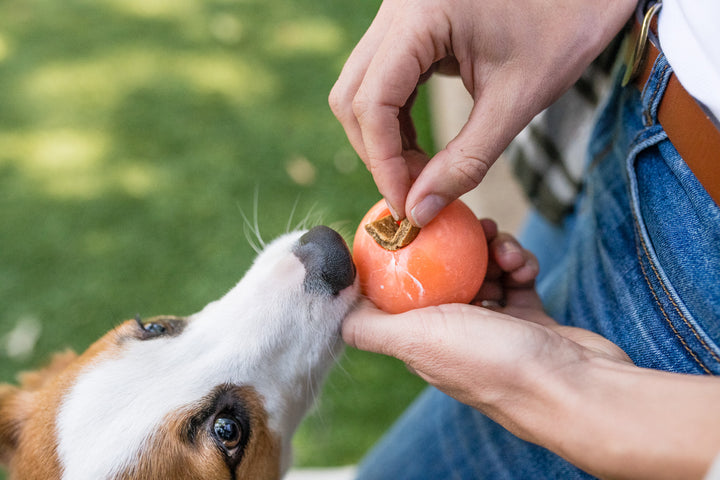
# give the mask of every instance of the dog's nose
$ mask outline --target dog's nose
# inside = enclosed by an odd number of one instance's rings
[[[340,291],[354,283],[356,272],[348,246],[340,235],[329,227],[323,226],[316,226],[303,235],[299,240],[294,252],[306,268],[305,286],[308,290],[329,292],[333,295],[337,295]]]

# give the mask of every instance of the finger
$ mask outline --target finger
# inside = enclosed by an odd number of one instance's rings
[[[400,129],[402,148],[405,151],[413,150],[418,151],[422,151],[417,142],[417,132],[411,114],[412,108],[418,92],[417,87],[412,93],[403,107],[400,108],[398,115],[398,120]]]
[[[460,67],[457,60],[454,56],[449,56],[442,59],[435,64],[435,71],[444,75],[449,76],[458,76],[460,73]]]
[[[411,174],[404,158],[400,117],[401,111],[416,90],[422,74],[432,66],[436,56],[433,41],[433,31],[429,30],[418,31],[425,23],[413,24],[411,17],[398,19],[390,26],[388,32],[369,66],[353,101],[353,112],[359,124],[369,167],[379,191],[397,214],[403,219],[405,212],[405,199],[412,183]]]
[[[485,306],[489,304],[493,304],[513,306],[542,310],[543,306],[542,302],[534,286],[534,278],[524,283],[514,282],[506,278],[486,278],[471,304],[481,306]],[[516,283],[519,285],[507,285],[510,284]]]
[[[406,103],[400,110],[398,114],[398,120],[400,128],[402,151],[402,155],[408,170],[410,182],[414,181],[418,176],[429,160],[429,156],[422,150],[417,141],[417,132],[415,128],[411,113],[412,108],[418,92],[416,87]],[[396,220],[401,220],[403,215],[397,215],[397,212],[392,212]],[[401,209],[400,213],[403,213]]]
[[[515,308],[523,308],[535,311],[543,311],[543,304],[537,292],[534,288],[506,288],[504,290],[504,296],[505,294],[504,302],[507,306]]]
[[[392,315],[381,311],[367,302],[356,309],[344,320],[342,327],[342,336],[347,344],[361,350],[392,356],[404,362],[409,370],[427,381],[433,383],[433,372],[440,371],[442,375],[450,371],[445,365],[456,365],[457,361],[451,361],[446,358],[457,354],[456,348],[448,348],[448,343],[453,343],[452,331],[447,326],[448,316],[443,315],[439,307],[432,307],[414,310],[405,313]]]
[[[537,274],[538,264],[536,258],[532,252],[522,247],[515,237],[507,233],[502,232],[493,240],[490,246],[490,252],[494,260],[505,273],[515,273],[522,269],[527,270],[532,274],[531,279]],[[517,280],[521,279],[518,275]]]
[[[536,278],[539,272],[539,264],[535,256],[528,250],[523,248],[519,243],[512,235],[505,233],[501,233],[490,243],[490,254],[493,260],[505,274],[505,284],[509,287],[525,287],[533,285]]]
[[[363,350],[392,356],[401,360],[415,368],[432,353],[447,347],[446,339],[452,336],[451,332],[454,327],[466,321],[468,317],[484,316],[487,312],[472,305],[450,304],[435,307],[426,307],[398,314],[389,314],[380,310],[368,301],[360,305],[347,316],[342,325],[342,337],[349,346]]]
[[[480,220],[489,249],[498,234],[498,227],[494,220],[486,218]],[[485,275],[485,282],[487,282],[500,279],[504,273],[494,260],[493,256],[489,254],[487,269]]]
[[[485,276],[485,280],[491,280],[496,281],[501,279],[505,273],[500,267],[494,260],[490,254]]]
[[[535,257],[529,252],[525,251],[525,254],[529,255],[525,264],[517,270],[510,272],[506,275],[504,281],[507,288],[528,288],[534,285],[539,272],[539,265]]]
[[[498,280],[494,280],[486,278],[477,294],[471,303],[475,305],[482,306],[488,302],[500,304],[504,302],[505,298],[505,289]]]
[[[494,85],[482,88],[477,84],[474,94],[475,102],[468,121],[457,136],[442,150],[433,157],[412,186],[407,198],[406,207],[406,214],[416,226],[423,226],[433,219],[441,209],[461,195],[475,188],[485,176],[488,170],[515,136],[529,120],[526,110],[518,107],[512,98],[508,98],[508,92],[513,92],[514,86],[504,83],[502,89]]]
[[[404,314],[392,315],[382,311],[369,302],[364,302],[350,313],[343,322],[342,329],[342,336],[347,345],[361,350],[388,355],[396,354],[399,339],[404,338],[412,329],[412,325],[408,324]]]
[[[502,232],[497,235],[489,245],[489,249],[494,261],[506,272],[511,272],[523,266],[525,259],[524,250],[514,237],[508,233]]]
[[[420,150],[408,150],[403,152],[403,157],[405,161],[411,181],[412,182],[418,177],[430,158],[426,153]],[[403,218],[395,217],[399,220]],[[404,213],[402,209],[400,213]]]
[[[493,220],[488,218],[484,218],[480,220],[488,245],[497,237],[498,233],[498,228],[497,223]]]
[[[353,112],[352,103],[369,65],[384,37],[393,16],[393,2],[383,2],[380,7],[375,18],[346,61],[337,81],[331,89],[328,100],[331,110],[343,127],[351,144],[363,161],[367,159],[359,124]]]

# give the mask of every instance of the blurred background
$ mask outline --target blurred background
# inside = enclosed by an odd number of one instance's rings
[[[260,231],[267,240],[285,231],[287,224],[308,218],[337,226],[350,242],[358,221],[379,196],[369,174],[351,148],[327,104],[327,96],[347,56],[374,16],[381,0],[5,0],[0,3],[0,382],[13,382],[18,372],[42,365],[52,353],[69,347],[80,351],[123,319],[160,314],[189,315],[226,292],[242,275],[255,255],[244,235],[243,213],[251,218],[257,205]],[[354,464],[424,386],[396,360],[348,350],[339,367],[332,371],[317,409],[303,424],[295,440],[298,466],[318,466]],[[415,112],[423,146],[432,152],[426,94],[422,94]]]

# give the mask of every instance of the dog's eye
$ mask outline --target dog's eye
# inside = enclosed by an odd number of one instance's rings
[[[168,330],[165,326],[159,323],[150,322],[143,325],[143,329],[148,333],[152,335],[159,335],[163,334]]]
[[[238,421],[231,417],[226,416],[216,417],[213,427],[213,430],[216,437],[224,446],[227,450],[231,450],[238,446],[242,438],[242,432]]]
[[[142,340],[147,340],[162,336],[174,336],[180,334],[184,327],[186,322],[184,319],[176,317],[157,317],[144,322],[139,315],[134,319],[139,329],[139,333],[138,337]]]

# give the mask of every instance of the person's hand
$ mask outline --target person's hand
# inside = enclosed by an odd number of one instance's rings
[[[371,25],[350,56],[330,94],[330,105],[352,144],[371,172],[379,190],[398,219],[408,216],[415,225],[422,226],[428,223],[440,209],[462,194],[477,186],[488,169],[510,142],[531,119],[567,89],[619,31],[630,16],[636,0],[613,0],[602,2],[582,0],[523,1],[513,0],[385,0]],[[410,111],[418,85],[436,69],[459,73],[475,104],[467,123],[455,139],[430,160],[417,146]]]
[[[544,313],[541,300],[535,289],[535,280],[539,273],[539,264],[533,253],[523,248],[513,236],[507,233],[499,232],[497,225],[492,219],[481,220],[488,246],[488,266],[484,280],[479,292],[471,303],[478,306],[483,306],[530,321],[545,325],[556,324],[553,320]]]
[[[542,304],[533,286],[539,269],[535,257],[508,234],[498,233],[494,223],[484,219],[483,223],[488,239],[490,259],[486,281],[472,305],[451,304],[414,310],[396,315],[385,314],[368,302],[356,309],[343,323],[343,337],[349,345],[360,349],[393,356],[405,362],[411,370],[431,384],[458,400],[482,411],[512,429],[512,418],[538,396],[538,380],[546,382],[557,372],[572,373],[576,367],[589,359],[600,358],[625,364],[629,361],[624,352],[605,338],[586,330],[559,325],[543,311]]]

